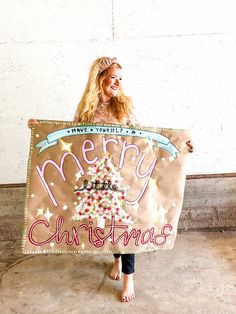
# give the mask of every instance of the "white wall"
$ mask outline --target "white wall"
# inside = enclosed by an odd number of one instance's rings
[[[18,183],[26,181],[26,171],[30,134],[27,124],[28,118],[33,117],[40,119],[71,120],[86,83],[89,67],[95,58],[105,55],[118,57],[123,65],[123,82],[126,92],[132,97],[142,124],[162,127],[183,128],[190,128],[196,149],[189,164],[188,174],[207,173],[235,172],[235,164],[236,142],[234,136],[236,129],[236,90],[235,86],[236,64],[235,60],[236,52],[236,0],[107,0],[0,0],[0,120],[1,124],[0,167],[0,183]]]

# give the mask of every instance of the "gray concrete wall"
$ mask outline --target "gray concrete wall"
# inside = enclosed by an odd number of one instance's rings
[[[186,182],[183,209],[180,217],[179,226],[179,230],[214,229],[220,229],[225,230],[229,229],[236,230],[236,175],[231,177],[220,177],[187,179]],[[9,241],[21,239],[23,227],[24,213],[24,208],[25,186],[13,187],[9,186],[0,188],[0,241]]]
[[[236,176],[228,177],[221,176],[223,177],[216,177],[196,179],[190,179],[186,181],[183,209],[180,217],[179,228],[184,229],[214,229],[212,228],[221,229],[236,229]]]

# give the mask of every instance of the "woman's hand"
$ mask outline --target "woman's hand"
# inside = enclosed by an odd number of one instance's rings
[[[28,122],[28,127],[30,128],[36,124],[38,124],[38,121],[35,119],[29,119]]]
[[[190,140],[189,139],[186,143],[188,147],[188,151],[192,153],[194,151],[194,147],[192,141]]]

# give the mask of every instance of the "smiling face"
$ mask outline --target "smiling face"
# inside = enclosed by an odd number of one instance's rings
[[[119,65],[115,64],[106,69],[106,70],[104,79],[102,83],[102,99],[105,103],[105,101],[109,101],[112,97],[115,97],[118,93],[121,84],[122,76],[122,70]]]

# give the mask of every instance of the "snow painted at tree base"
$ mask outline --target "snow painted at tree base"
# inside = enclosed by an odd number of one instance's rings
[[[188,130],[156,128],[151,127],[95,124],[83,124],[70,122],[50,121],[40,121],[32,128],[27,180],[27,187],[25,207],[25,222],[22,245],[24,254],[45,253],[109,253],[131,253],[173,248],[177,232],[177,227],[182,206],[186,172],[185,164],[188,153],[186,142],[189,138]]]

